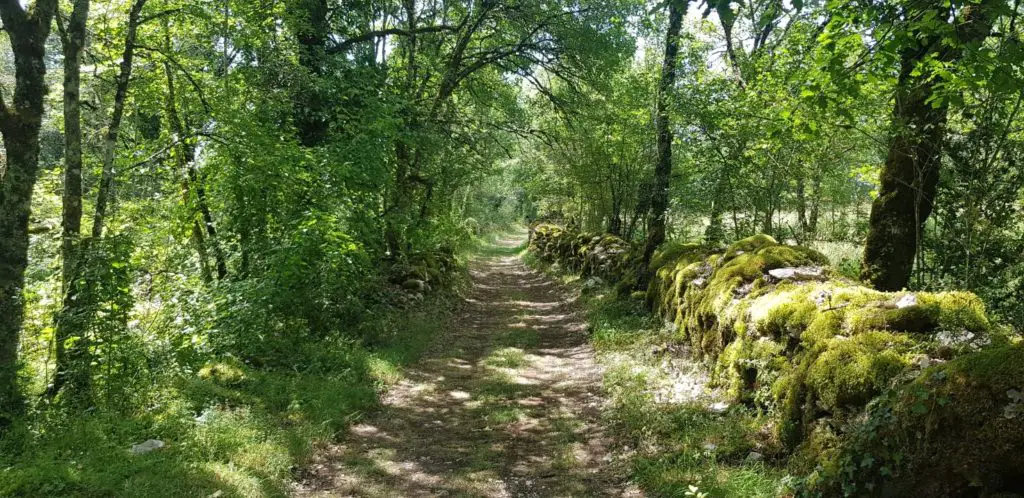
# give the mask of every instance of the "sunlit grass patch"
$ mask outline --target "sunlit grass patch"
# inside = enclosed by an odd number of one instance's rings
[[[392,361],[378,356],[372,356],[367,360],[367,365],[370,375],[379,383],[383,385],[390,385],[398,382],[403,378],[401,366]]]
[[[473,393],[475,397],[479,397],[485,401],[506,400],[526,396],[536,391],[537,387],[518,383],[510,376],[501,372],[491,372],[487,377],[474,386]]]
[[[521,234],[508,234],[496,233],[491,235],[488,239],[479,241],[476,254],[481,257],[512,257],[521,255],[526,251],[527,245],[527,239]],[[521,240],[520,243],[513,245],[508,244],[508,240]]]
[[[443,305],[434,311],[382,315],[376,326],[383,339],[371,346],[351,338],[327,338],[296,346],[293,357],[280,358],[282,366],[251,365],[231,356],[208,359],[191,373],[169,375],[149,394],[150,404],[131,412],[115,413],[95,411],[68,417],[53,409],[45,426],[49,432],[25,435],[23,447],[13,446],[14,439],[0,441],[0,496],[114,496],[179,497],[208,496],[219,491],[223,497],[255,497],[286,496],[293,469],[306,463],[316,442],[332,439],[353,421],[378,408],[380,391],[401,379],[404,366],[418,359],[435,341],[446,318]],[[130,446],[150,439],[160,439],[166,446],[145,454],[131,455]]]
[[[843,275],[854,279],[859,278],[860,264],[863,253],[863,246],[850,242],[812,241],[809,246],[826,256],[832,266],[840,271]]]
[[[528,365],[528,361],[525,352],[521,349],[513,347],[507,347],[495,351],[488,356],[484,361],[488,366],[504,368],[519,368]]]
[[[487,411],[484,417],[488,424],[495,424],[497,425],[517,422],[526,417],[526,412],[521,407],[515,406],[497,406]]]

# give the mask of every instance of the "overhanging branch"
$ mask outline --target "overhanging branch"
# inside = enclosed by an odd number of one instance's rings
[[[435,26],[428,26],[412,29],[392,28],[372,31],[353,37],[347,39],[332,46],[327,49],[328,53],[333,54],[344,53],[356,44],[372,41],[380,37],[387,36],[408,36],[431,33],[443,32],[447,31],[452,32],[456,31],[458,27],[446,25],[439,25]]]

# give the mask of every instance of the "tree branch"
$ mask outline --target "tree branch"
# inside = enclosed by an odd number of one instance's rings
[[[27,15],[25,11],[18,0],[0,0],[0,13],[3,17],[4,25],[5,23],[4,29],[9,30],[16,27],[26,21]],[[17,26],[7,26],[7,24],[14,24]]]
[[[162,17],[180,12],[184,10],[183,8],[176,8],[174,9],[170,9],[159,12],[146,16],[142,17],[139,22],[140,25],[148,23],[148,22]]]
[[[205,97],[202,87],[186,69],[172,56],[160,49],[144,45],[136,44],[136,49],[146,51],[155,52],[160,55],[179,70],[187,79],[195,90],[202,106],[207,113],[210,113],[212,109]]]
[[[332,46],[327,49],[329,54],[335,54],[344,53],[353,46],[360,43],[371,41],[379,37],[392,35],[403,36],[409,36],[421,34],[442,32],[446,31],[453,32],[457,30],[457,27],[448,25],[439,25],[435,26],[426,26],[410,30],[399,28],[392,28],[372,31],[347,39]]]

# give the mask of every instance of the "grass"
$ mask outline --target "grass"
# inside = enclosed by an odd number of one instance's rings
[[[629,461],[632,480],[650,496],[672,497],[697,495],[701,493],[716,497],[775,497],[784,493],[785,470],[771,463],[770,457],[757,461],[749,455],[761,448],[762,430],[767,419],[741,406],[733,406],[724,413],[715,413],[703,402],[668,403],[656,401],[655,391],[670,380],[665,369],[663,347],[676,341],[674,333],[663,329],[660,323],[644,310],[641,303],[614,299],[611,291],[586,294],[583,299],[592,331],[592,341],[606,370],[604,383],[611,402],[606,414],[619,442],[631,450]]]
[[[386,344],[371,348],[354,341],[332,340],[310,345],[310,356],[315,356],[315,366],[293,369],[254,368],[228,358],[212,362],[194,374],[164,378],[153,390],[146,407],[125,413],[102,413],[97,410],[63,414],[63,410],[51,409],[38,414],[47,419],[16,427],[12,436],[0,441],[0,496],[153,497],[233,496],[242,497],[286,496],[293,472],[309,458],[318,442],[330,440],[354,421],[377,409],[380,392],[401,379],[403,367],[419,358],[434,341],[445,320],[445,306],[437,303],[423,307],[431,312],[400,313],[386,319],[391,331]],[[154,438],[166,442],[166,447],[139,456],[130,453],[131,445]]]
[[[858,279],[859,277],[861,258],[863,254],[863,245],[850,242],[814,241],[809,244],[811,248],[817,250],[827,257],[832,267],[837,269],[845,276],[854,279]]]
[[[495,351],[488,356],[484,361],[488,366],[513,369],[520,368],[529,364],[525,353],[522,349],[513,347],[507,347]]]

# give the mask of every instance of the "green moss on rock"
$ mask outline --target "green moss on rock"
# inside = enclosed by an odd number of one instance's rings
[[[1024,344],[1002,345],[965,355],[955,360],[928,368],[912,382],[884,396],[872,407],[864,421],[834,446],[833,455],[827,455],[829,462],[810,475],[803,487],[808,494],[835,496],[841,495],[926,496],[935,497],[962,496],[1018,496],[1024,489],[1024,411],[1019,408],[1024,402],[1020,394],[1024,388]]]
[[[851,338],[837,337],[827,341],[824,351],[811,363],[806,382],[820,407],[830,413],[862,407],[889,385],[891,381],[904,371],[910,363],[903,353],[910,347],[913,341],[906,336],[882,332],[868,332]]]

